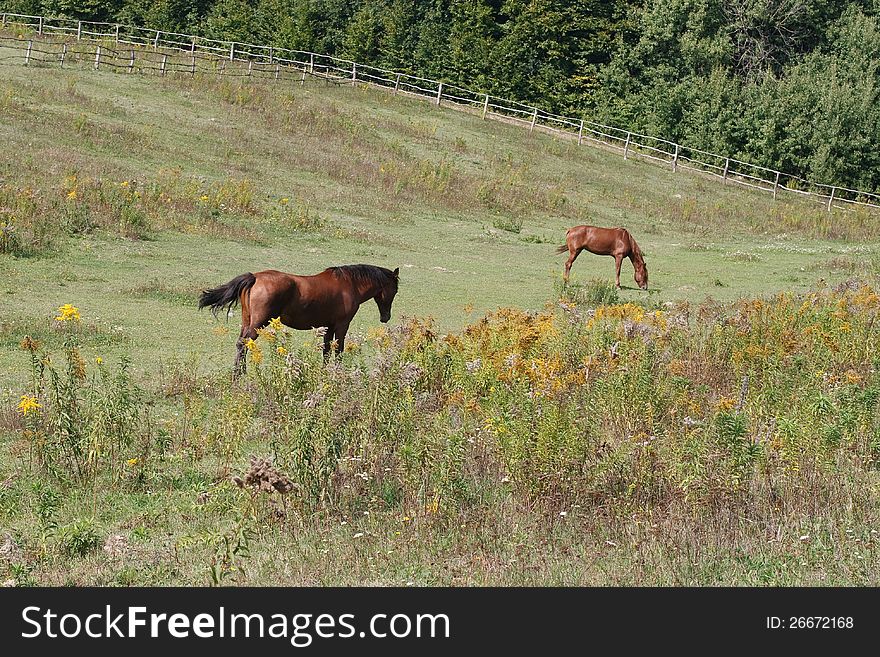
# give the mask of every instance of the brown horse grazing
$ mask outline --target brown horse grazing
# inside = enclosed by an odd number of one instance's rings
[[[199,308],[210,307],[215,315],[221,309],[231,310],[238,303],[242,309],[242,326],[234,366],[234,377],[245,371],[246,340],[257,338],[257,330],[266,326],[272,318],[279,317],[282,323],[292,328],[304,330],[326,326],[324,338],[324,357],[329,358],[335,338],[337,352],[343,352],[345,337],[349,326],[360,305],[370,299],[375,299],[380,313],[380,322],[387,323],[391,317],[391,305],[398,290],[399,268],[392,271],[382,267],[361,264],[331,267],[316,275],[306,276],[293,275],[274,270],[243,274],[216,288],[203,291],[199,300]]]
[[[620,288],[620,273],[622,260],[626,257],[630,258],[634,268],[634,280],[641,289],[647,289],[648,283],[648,273],[641,249],[629,232],[623,228],[607,228],[585,225],[571,227],[567,232],[566,244],[557,248],[557,253],[569,252],[569,257],[565,265],[564,280],[568,281],[571,267],[580,252],[585,249],[592,253],[600,255],[610,255],[614,257],[616,266],[616,286]]]

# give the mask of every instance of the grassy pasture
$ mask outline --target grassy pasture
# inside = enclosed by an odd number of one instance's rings
[[[850,322],[865,333],[848,337],[840,324],[824,328],[839,350],[826,353],[818,342],[797,342],[800,368],[787,363],[777,379],[759,373],[779,364],[753,344],[745,365],[701,333],[726,314],[757,312],[738,299],[827,290],[851,278],[872,281],[879,229],[875,217],[770,197],[377,90],[309,82],[305,86],[0,66],[0,219],[15,228],[0,254],[0,540],[9,543],[0,573],[17,584],[877,584],[873,406],[845,406],[834,385],[874,391],[872,356],[867,348],[840,353],[840,344],[869,345],[874,322]],[[228,380],[238,316],[225,324],[194,310],[201,288],[245,272],[273,268],[310,274],[333,264],[365,262],[401,267],[394,323],[404,327],[388,345],[376,334],[377,311],[365,305],[351,329],[362,350],[345,358],[345,376],[370,371],[392,353],[400,366],[382,412],[377,406],[353,410],[343,422],[331,409],[355,403],[330,385],[314,360],[314,337],[306,332],[283,337],[297,361],[296,406],[315,413],[283,416],[263,405],[295,384],[267,345],[266,374],[231,389]],[[509,397],[485,377],[502,377],[501,359],[488,370],[488,358],[454,342],[465,327],[500,307],[557,313],[560,294],[582,312],[595,304],[576,295],[579,289],[611,295],[592,279],[613,280],[611,259],[584,255],[575,264],[568,293],[559,284],[565,227],[579,223],[628,226],[644,249],[650,273],[649,293],[635,289],[628,262],[616,305],[633,304],[605,334],[566,333],[564,317],[546,333],[563,337],[523,349],[544,377],[572,376],[533,412],[580,407],[543,430],[572,444],[541,453],[546,463],[526,463],[504,437],[529,430],[514,421],[533,397],[511,387]],[[34,364],[19,344],[28,334],[39,341],[82,408],[84,427],[101,425],[103,408],[138,409],[107,470],[79,479],[34,447],[33,437],[48,429],[15,405],[28,392]],[[699,445],[722,445],[724,453],[743,439],[737,426],[725,425],[748,374],[752,383],[731,423],[743,412],[750,435],[774,431],[787,406],[828,401],[856,417],[831,449],[792,429],[786,446],[834,471],[813,471],[796,459],[774,470],[773,449],[736,469]],[[249,454],[274,455],[315,498],[295,503],[230,485],[229,474],[247,472]],[[663,459],[732,469],[693,501],[688,476],[625,470],[640,441],[665,439]],[[692,307],[696,330],[681,345],[663,330],[667,356],[646,349],[628,311]],[[319,487],[296,457],[313,436],[329,454],[339,426],[353,427],[338,472]],[[654,362],[655,389],[608,370],[601,381],[576,378],[583,358],[632,356],[631,364]],[[629,415],[625,405],[683,385],[652,418]],[[81,310],[75,329],[54,320],[58,307],[68,302]],[[591,495],[579,498],[576,485],[541,488],[535,482],[580,480]],[[513,315],[527,345],[543,328]],[[583,445],[575,428],[606,407]],[[435,354],[429,335],[453,334],[450,350]],[[815,298],[828,313],[850,291]],[[787,418],[799,428],[817,423],[807,410]],[[132,360],[127,378],[111,377],[124,354]],[[656,495],[635,496],[625,482],[656,487]],[[409,434],[379,430],[410,417]],[[401,441],[404,453],[383,452],[381,440]],[[403,317],[434,319],[428,334]],[[705,428],[681,431],[681,412]],[[767,321],[778,328],[795,321],[783,312]],[[47,419],[67,396],[43,402]],[[849,505],[821,507],[834,491]],[[573,453],[596,470],[570,468]],[[436,436],[425,443],[406,441],[417,434]]]

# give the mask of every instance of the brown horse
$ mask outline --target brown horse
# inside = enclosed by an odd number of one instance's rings
[[[569,252],[569,257],[565,265],[564,280],[568,281],[571,267],[580,252],[585,249],[592,253],[600,255],[610,255],[615,258],[616,270],[616,286],[620,288],[620,273],[622,260],[626,257],[630,258],[634,268],[634,280],[641,289],[647,289],[648,283],[648,271],[640,247],[628,231],[623,228],[607,228],[585,225],[571,227],[567,232],[566,244],[557,248],[557,253]]]
[[[331,267],[316,275],[300,276],[273,270],[243,274],[216,288],[202,291],[199,301],[199,308],[210,307],[215,315],[221,309],[231,310],[238,303],[242,310],[242,325],[234,365],[234,377],[245,371],[246,340],[257,338],[257,330],[266,326],[272,318],[279,317],[282,323],[292,328],[304,330],[326,326],[323,348],[325,359],[329,358],[335,341],[336,351],[343,352],[346,332],[361,303],[375,298],[380,314],[380,322],[387,323],[391,317],[391,305],[398,290],[399,268],[392,271],[382,267],[360,264]]]

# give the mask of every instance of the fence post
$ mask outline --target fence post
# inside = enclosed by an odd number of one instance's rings
[[[401,77],[401,73],[397,73],[396,76],[395,84],[394,89],[395,96],[398,92]]]
[[[134,66],[135,60],[135,56],[134,51],[132,48],[130,51],[130,60],[128,68],[128,72],[132,74]]]
[[[530,126],[530,133],[532,132],[535,126],[537,118],[538,109],[534,108],[533,114]]]
[[[301,86],[304,86],[305,81],[306,77],[306,69],[307,68],[303,67],[300,82]]]
[[[115,40],[116,44],[119,44],[120,36],[120,25],[116,23],[115,30]]]
[[[352,73],[352,79],[351,77],[352,82],[352,86],[356,86],[356,76],[357,72],[356,68],[357,64],[353,62]]]
[[[191,77],[194,77],[195,72],[196,68],[196,59],[194,55],[192,55],[191,58]]]
[[[436,105],[439,106],[441,105],[442,91],[443,87],[443,83],[441,81],[438,86],[438,90],[436,98]]]
[[[194,53],[195,51],[195,42],[197,37],[193,37],[191,43],[191,53]]]
[[[779,185],[780,173],[778,170],[776,173],[774,186],[773,191],[773,195],[774,201],[777,197],[777,192]]]
[[[726,158],[722,177],[724,182],[724,184],[726,184],[728,175],[730,159]]]
[[[160,31],[157,30],[156,33],[153,43],[154,50],[158,49],[158,44],[160,37]]]
[[[31,56],[32,46],[32,40],[28,40],[27,49],[25,59],[25,65],[28,65]]]
[[[249,59],[248,64],[248,69],[247,76],[251,76],[252,74],[253,61]]]
[[[275,62],[274,61],[274,47],[270,47],[269,50],[269,63],[270,65]]]
[[[78,21],[77,28],[77,40],[81,40],[82,26],[82,21]]]
[[[39,17],[38,28],[38,34],[42,35],[43,33],[43,17]]]
[[[627,132],[627,135],[625,143],[624,152],[624,160],[628,159],[628,151],[631,139],[631,132]]]
[[[230,48],[229,59],[230,61],[234,61],[235,46],[235,42],[230,43]]]
[[[100,46],[96,46],[96,56],[94,65],[94,69],[97,70],[99,69],[100,59],[101,50]]]
[[[578,145],[582,145],[583,134],[584,122],[581,118],[580,123],[578,137]]]
[[[62,51],[60,57],[60,67],[63,68],[67,50],[67,44],[63,42],[62,47]]]
[[[161,67],[161,75],[164,76],[166,72],[167,54],[163,54],[162,58]]]
[[[2,26],[5,30],[7,19],[7,14],[4,12],[2,15]]]
[[[280,66],[277,62],[275,65],[275,72],[274,79],[277,81],[279,78],[280,70]]]
[[[484,102],[482,114],[482,118],[485,119],[487,114],[490,98],[490,97],[487,93]]]
[[[309,70],[310,74],[314,74],[314,53],[310,53],[310,63]]]
[[[675,147],[675,149],[673,158],[672,163],[672,170],[673,172],[677,171],[677,164],[679,155],[679,151],[680,147],[676,142]]]
[[[835,197],[836,187],[833,186],[831,190],[831,194],[830,194],[827,208],[828,212],[831,212],[833,206],[833,202]]]

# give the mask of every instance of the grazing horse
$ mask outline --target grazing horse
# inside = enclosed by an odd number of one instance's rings
[[[242,310],[242,324],[234,366],[234,378],[245,371],[246,342],[257,338],[257,329],[264,328],[274,317],[279,317],[282,323],[294,329],[304,330],[326,326],[323,351],[326,360],[330,357],[334,339],[337,352],[343,352],[346,332],[361,303],[375,298],[380,314],[380,322],[387,323],[391,317],[391,306],[398,289],[400,269],[391,270],[377,266],[357,264],[329,268],[318,274],[309,276],[294,275],[274,270],[243,274],[216,288],[202,291],[199,301],[199,308],[210,307],[215,315],[221,309],[231,310],[238,303]]]
[[[648,283],[648,273],[641,249],[629,232],[623,228],[607,228],[585,225],[571,227],[567,232],[566,244],[557,248],[557,253],[569,252],[569,257],[565,265],[564,280],[568,282],[571,266],[583,249],[598,255],[610,255],[615,258],[616,270],[616,286],[620,289],[620,273],[622,260],[626,257],[630,258],[634,268],[634,280],[641,289],[647,289]]]

